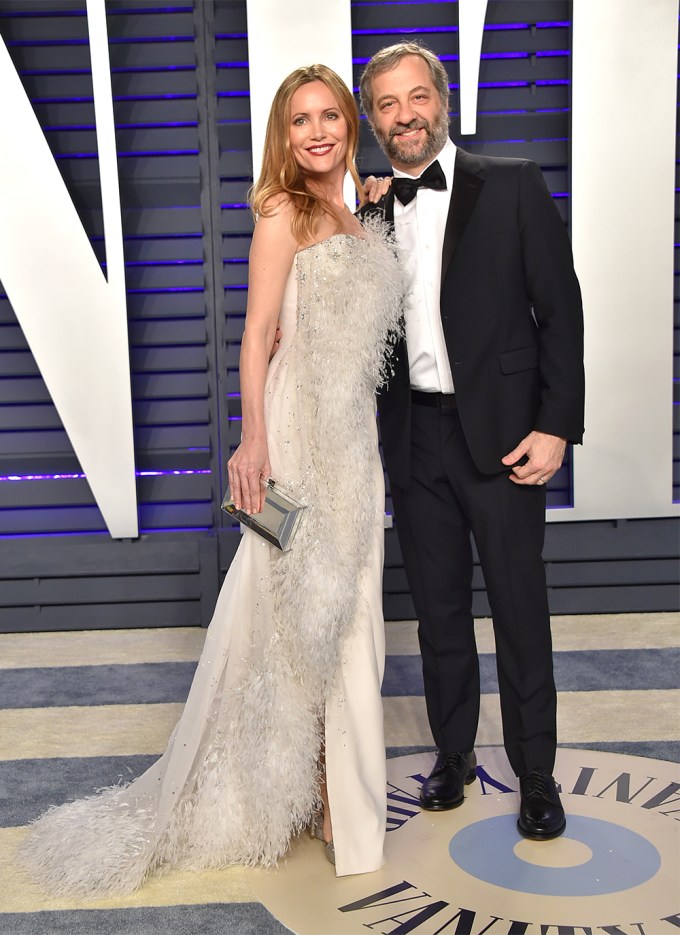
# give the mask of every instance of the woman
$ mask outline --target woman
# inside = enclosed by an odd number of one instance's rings
[[[274,100],[268,126],[262,175],[251,195],[257,219],[250,256],[249,295],[241,359],[243,441],[229,463],[230,487],[237,506],[254,513],[262,507],[262,480],[270,476],[307,506],[292,551],[282,553],[247,529],[222,588],[185,709],[162,758],[133,783],[48,811],[31,830],[22,851],[35,876],[58,894],[98,895],[133,891],[152,871],[165,865],[203,869],[234,864],[272,866],[304,827],[317,824],[339,875],[371,871],[382,866],[385,822],[385,766],[380,693],[384,653],[381,608],[383,481],[377,449],[374,392],[383,375],[390,336],[398,327],[401,276],[395,255],[379,229],[364,229],[343,203],[342,184],[347,170],[361,189],[354,165],[359,121],[351,93],[332,71],[320,65],[297,70],[284,81]],[[280,321],[281,343],[269,362]]]

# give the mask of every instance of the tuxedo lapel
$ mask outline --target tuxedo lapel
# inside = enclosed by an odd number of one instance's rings
[[[472,214],[484,184],[484,180],[477,172],[474,157],[459,148],[456,155],[452,196],[444,237],[442,253],[442,283],[445,276],[463,232]]]

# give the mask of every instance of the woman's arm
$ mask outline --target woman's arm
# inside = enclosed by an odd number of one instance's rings
[[[294,258],[297,246],[291,227],[291,210],[288,202],[283,202],[275,214],[260,217],[255,226],[249,257],[248,297],[245,326],[240,355],[240,381],[242,412],[242,437],[241,444],[228,463],[230,491],[236,507],[250,513],[260,512],[264,503],[264,490],[261,479],[270,477],[270,466],[264,422],[264,389],[269,359],[276,332],[285,286]]]

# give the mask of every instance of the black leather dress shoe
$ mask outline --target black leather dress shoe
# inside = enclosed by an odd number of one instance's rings
[[[534,769],[525,776],[520,777],[520,809],[517,823],[518,829],[524,837],[535,840],[549,840],[562,834],[566,827],[566,818],[553,777],[546,770]]]
[[[475,752],[466,753],[439,753],[434,768],[423,785],[420,794],[420,803],[424,809],[436,811],[452,809],[462,804],[464,800],[464,786],[473,782],[476,777],[476,768],[477,762]]]

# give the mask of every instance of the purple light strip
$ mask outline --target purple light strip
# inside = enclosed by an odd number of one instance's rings
[[[134,235],[126,235],[123,240],[127,241],[168,240],[173,240],[185,238],[188,239],[200,239],[203,235],[199,232],[188,232],[186,233],[173,233]],[[104,241],[102,236],[97,238],[92,238],[93,242],[95,240]]]
[[[73,96],[71,97],[53,97],[31,98],[31,104],[49,104],[56,103],[54,104],[73,103],[93,103],[93,96],[83,97]]]
[[[114,102],[126,102],[168,100],[196,100],[198,96],[194,93],[185,92],[187,93],[173,93],[146,95],[117,95],[113,97]]]
[[[129,37],[125,37],[109,37],[109,45],[115,45],[138,44],[142,45],[146,44],[167,43],[194,43],[194,36],[169,36]]]
[[[144,14],[171,13],[193,13],[193,7],[190,5],[186,6],[174,6],[144,7],[142,11]],[[136,6],[122,9],[115,9],[107,11],[107,15],[129,15],[131,12],[134,13],[140,12]]]
[[[0,18],[19,18],[24,19],[54,17],[64,18],[83,17],[87,15],[85,10],[50,10],[43,11],[16,11],[0,13]],[[190,6],[166,6],[164,7],[144,8],[144,14],[168,13],[191,13],[193,8]],[[131,12],[138,12],[137,8],[133,7],[129,9],[123,9],[107,11],[107,15],[127,15]]]
[[[535,52],[515,51],[488,53],[482,53],[480,57],[484,61],[501,60],[529,60],[532,56],[541,57],[569,57],[570,54],[568,50],[556,50],[552,51],[544,52],[539,51]],[[459,54],[452,53],[448,55],[439,55],[440,61],[448,61],[455,62],[459,61]],[[370,59],[363,57],[353,58],[354,64],[365,64]]]
[[[144,268],[151,267],[164,267],[190,265],[202,265],[204,261],[200,259],[183,259],[179,260],[153,261],[129,261],[125,263],[125,268],[131,268],[140,267]],[[101,264],[104,266],[107,264],[103,263]]]
[[[453,0],[368,0],[368,2],[360,2],[360,0],[352,0],[352,6],[359,7],[387,6],[416,5],[421,5],[450,4]]]
[[[138,157],[149,156],[185,156],[190,155],[195,156],[199,155],[199,150],[188,149],[186,150],[148,151],[118,151],[118,158]],[[98,153],[94,152],[80,153],[58,154],[55,156],[55,160],[76,159],[98,159]]]
[[[0,12],[0,19],[18,18],[23,19],[35,18],[56,17],[66,18],[67,17],[84,17],[87,15],[85,10],[60,10],[58,11],[22,11]]]
[[[145,72],[152,73],[170,71],[183,71],[192,72],[196,70],[195,64],[184,64],[182,65],[167,65],[145,66],[112,67],[111,72],[117,74],[133,74]]]
[[[450,33],[459,31],[459,27],[455,25],[445,26],[409,27],[397,29],[375,29],[353,30],[352,35],[364,36],[369,35],[398,35],[420,33]],[[524,31],[535,27],[539,29],[556,28],[568,28],[571,24],[567,21],[550,21],[533,24],[524,23],[486,24],[483,32]],[[375,4],[379,6],[388,4]]]
[[[19,73],[23,79],[25,75],[33,78],[43,76],[48,77],[52,75],[92,75],[92,68],[23,68]],[[115,71],[112,67],[111,71]]]
[[[124,67],[111,67],[111,73],[116,74],[156,73],[169,72],[195,71],[197,66],[190,64],[186,65],[170,65],[148,66]],[[87,68],[80,69],[72,68],[67,69],[24,69],[19,72],[21,76],[36,76],[40,77],[57,76],[84,75],[91,75],[91,69]]]
[[[501,82],[479,82],[479,88],[503,88],[526,87],[530,87],[530,82],[524,81],[505,81]],[[455,85],[457,89],[460,85]]]
[[[62,474],[40,474],[8,475],[0,476],[0,482],[15,482],[41,480],[55,480],[86,479],[85,473],[64,473]],[[178,470],[135,471],[135,476],[140,477],[171,476],[200,475],[209,475],[212,473],[210,469],[184,469]]]
[[[530,109],[524,108],[508,110],[492,110],[478,111],[478,116],[499,116],[514,115],[560,113],[569,113],[569,108],[540,108]],[[451,112],[451,116],[460,116],[458,112]]]
[[[153,129],[160,128],[177,128],[198,127],[198,121],[177,121],[175,122],[141,123],[133,124],[116,124],[114,129],[119,130]],[[92,131],[96,130],[96,124],[76,124],[72,125],[52,125],[43,127],[43,132],[78,131]]]
[[[113,100],[116,102],[159,101],[164,100],[196,100],[197,95],[190,93],[178,93],[176,94],[134,95],[122,95],[114,96]],[[93,96],[80,97],[76,96],[68,97],[49,97],[31,98],[32,104],[46,104],[93,103]],[[147,126],[141,124],[131,124],[130,127]],[[163,124],[149,124],[148,126],[163,126]],[[118,129],[122,127],[126,128],[129,125],[118,125]],[[74,127],[68,126],[64,129],[71,129]],[[95,128],[87,126],[88,130]]]
[[[4,540],[36,538],[76,537],[100,535],[104,535],[108,537],[108,531],[105,526],[100,529],[71,532],[37,532],[14,534],[6,534],[0,535],[0,540]],[[139,531],[139,535],[145,535],[157,533],[211,532],[214,527],[208,526],[195,526],[193,527],[140,527]]]
[[[144,45],[162,43],[194,43],[194,36],[171,36],[149,37],[108,37],[109,45]],[[7,42],[8,47],[20,48],[31,47],[41,48],[46,47],[68,47],[72,46],[89,47],[89,38],[72,38],[74,39],[18,40]]]
[[[399,35],[419,33],[423,34],[448,33],[458,32],[458,26],[436,26],[408,27],[399,29],[383,28],[356,30],[352,30],[352,36],[358,36],[387,35]]]
[[[115,124],[115,130],[127,130],[165,128],[189,128],[198,126],[198,121],[165,121],[163,122],[153,122],[137,123]],[[95,130],[95,127],[90,128]]]
[[[188,287],[147,288],[149,289],[127,289],[126,292],[129,295],[160,295],[178,293],[204,293],[204,287]]]

